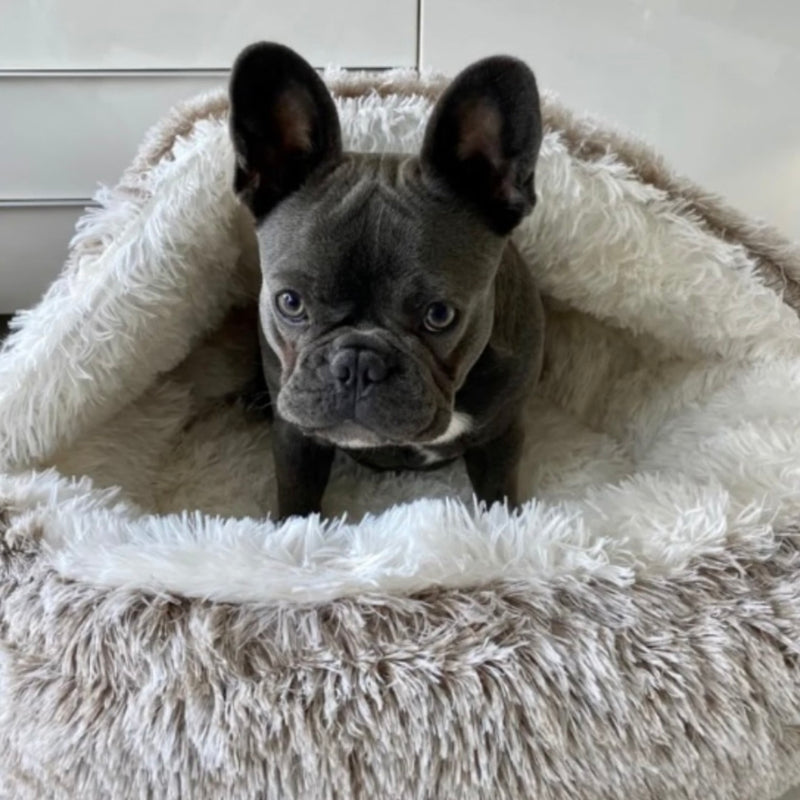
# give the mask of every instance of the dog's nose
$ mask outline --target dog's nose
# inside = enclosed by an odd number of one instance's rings
[[[373,350],[353,347],[346,347],[341,349],[335,354],[330,363],[330,370],[336,381],[348,388],[356,389],[360,392],[365,390],[371,385],[383,381],[387,376],[389,370],[383,357]]]

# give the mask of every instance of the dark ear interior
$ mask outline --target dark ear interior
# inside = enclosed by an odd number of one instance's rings
[[[335,162],[342,154],[340,125],[333,100],[324,83],[314,69],[293,50],[278,44],[262,42],[250,46],[241,52],[234,65],[230,82],[230,129],[236,156],[235,190],[250,207],[257,218],[263,216],[283,198],[301,186],[312,172],[323,164]]]
[[[422,165],[426,173],[444,182],[478,211],[493,230],[500,234],[508,234],[535,205],[534,171],[542,136],[538,89],[533,73],[522,61],[506,56],[495,56],[475,63],[459,74],[449,86],[436,105],[427,126],[421,156]]]

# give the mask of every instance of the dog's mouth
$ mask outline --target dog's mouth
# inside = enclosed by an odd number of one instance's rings
[[[347,449],[368,449],[396,445],[397,443],[373,430],[354,421],[346,421],[335,425],[316,428],[302,428],[303,432],[308,436],[322,440],[339,447]]]
[[[311,437],[323,440],[340,448],[358,450],[388,447],[401,447],[428,444],[437,444],[448,440],[450,432],[455,428],[460,433],[464,427],[461,421],[456,420],[459,416],[443,409],[434,409],[430,420],[415,434],[398,436],[374,429],[356,421],[346,420],[333,425],[321,427],[301,427],[304,433]]]

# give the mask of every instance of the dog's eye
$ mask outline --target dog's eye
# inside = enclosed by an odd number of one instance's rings
[[[450,305],[444,302],[435,302],[428,305],[424,318],[424,325],[427,330],[436,333],[442,332],[449,328],[454,324],[457,314],[456,310]]]
[[[276,295],[276,306],[281,315],[290,321],[295,322],[303,320],[306,316],[305,305],[302,299],[298,293],[291,290],[284,290]]]

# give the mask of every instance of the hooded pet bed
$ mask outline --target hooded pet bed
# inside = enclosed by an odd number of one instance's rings
[[[596,798],[771,798],[800,780],[800,564],[797,534],[800,493],[800,253],[771,231],[755,225],[669,172],[647,148],[544,99],[546,131],[538,174],[540,203],[515,236],[546,296],[549,323],[544,378],[529,401],[522,486],[529,501],[519,510],[475,508],[461,463],[432,473],[374,474],[340,457],[323,505],[333,522],[295,518],[278,525],[268,517],[274,493],[268,427],[240,402],[256,356],[254,303],[259,277],[252,224],[231,193],[232,156],[222,94],[187,103],[152,130],[132,166],[81,223],[65,269],[37,307],[18,316],[0,359],[0,635],[0,772],[4,798],[521,798],[585,800]],[[415,150],[441,83],[393,73],[377,78],[329,74],[350,149]]]

